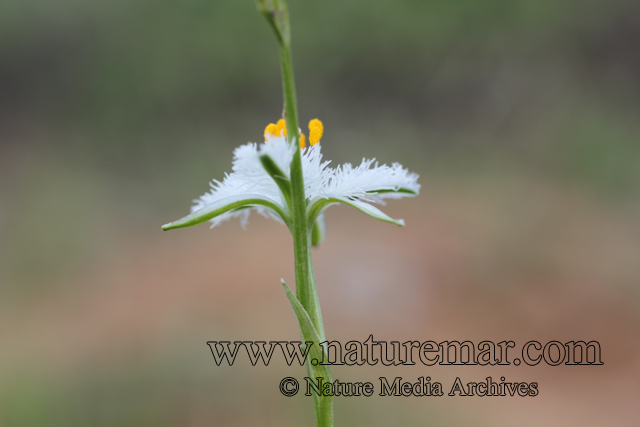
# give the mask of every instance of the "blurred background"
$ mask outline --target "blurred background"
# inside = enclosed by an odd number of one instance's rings
[[[640,371],[640,2],[629,0],[500,0],[468,1],[290,0],[301,122],[318,117],[326,124],[322,150],[333,165],[373,157],[384,163],[398,161],[420,174],[421,196],[391,203],[384,211],[408,224],[401,229],[338,206],[328,211],[329,237],[314,255],[328,338],[342,340],[443,340],[600,341],[604,366],[334,368],[334,377],[347,381],[377,381],[378,376],[415,380],[427,374],[448,388],[457,375],[465,382],[505,376],[508,381],[539,382],[540,395],[534,398],[341,398],[335,402],[337,425],[477,426],[628,426],[637,424]],[[209,231],[206,225],[164,233],[159,227],[188,213],[191,202],[230,169],[233,148],[248,141],[260,141],[265,125],[278,119],[283,107],[275,38],[251,1],[49,0],[5,0],[0,3],[0,426],[313,426],[312,400],[303,396],[283,397],[276,388],[284,376],[304,377],[305,371],[276,357],[269,367],[252,367],[244,356],[233,367],[215,365],[206,340],[298,340],[295,318],[279,283],[280,276],[293,283],[292,240],[283,226],[253,214],[245,232],[236,220]]]

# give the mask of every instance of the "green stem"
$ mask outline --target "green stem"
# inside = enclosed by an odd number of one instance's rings
[[[320,337],[324,342],[325,336],[321,311],[315,279],[310,250],[311,242],[311,235],[307,226],[306,202],[302,172],[300,150],[296,150],[291,166],[292,200],[292,213],[294,248],[296,295],[301,304],[307,312]],[[331,396],[314,398],[316,417],[318,427],[333,427],[333,404]],[[311,372],[310,366],[307,366],[307,373]],[[331,381],[331,378],[325,378],[326,381]],[[308,358],[307,365],[311,362]]]
[[[280,46],[280,51],[282,78],[284,96],[285,112],[285,116],[287,128],[287,135],[290,143],[298,144],[300,136],[297,108],[297,101],[296,97],[295,84],[291,54],[291,50],[289,44],[283,43]]]
[[[291,210],[293,229],[296,291],[296,296],[308,314],[322,340],[326,339],[325,335],[310,251],[311,239],[307,224],[306,200],[300,150],[296,150],[290,168],[292,192],[292,203]],[[298,144],[299,135],[296,106],[295,88],[290,51],[288,45],[282,44],[280,49],[284,91],[287,132],[291,143]],[[331,396],[314,398],[316,417],[318,427],[333,427],[333,404]],[[306,371],[311,372],[309,366]],[[324,379],[331,382],[330,378]]]
[[[291,193],[291,230],[294,242],[294,256],[295,268],[296,296],[302,306],[308,314],[321,339],[325,341],[325,336],[310,250],[312,240],[310,228],[307,223],[307,202],[305,194],[300,150],[296,150],[290,167]],[[291,55],[290,40],[290,30],[287,7],[285,0],[257,0],[258,9],[262,12],[276,34],[279,42],[287,134],[289,142],[297,146],[300,138],[294,75]],[[331,396],[316,397],[314,402],[318,427],[333,427],[333,401]],[[307,371],[310,376],[311,366],[307,365]],[[324,379],[331,382],[330,370],[328,371],[329,378]]]

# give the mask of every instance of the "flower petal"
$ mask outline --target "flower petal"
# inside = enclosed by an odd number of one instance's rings
[[[384,198],[399,198],[418,194],[420,186],[417,182],[418,175],[403,168],[399,163],[395,163],[390,166],[377,164],[374,159],[363,159],[362,163],[355,167],[348,163],[338,166],[319,195],[326,197],[345,197],[363,199],[371,199],[371,201],[379,201]]]
[[[246,207],[251,207],[256,206],[265,207],[277,213],[288,226],[290,223],[290,219],[284,209],[271,199],[258,194],[242,194],[228,197],[207,205],[196,211],[176,221],[164,225],[162,228],[165,231],[178,228],[182,228],[197,225],[203,223],[228,212]]]

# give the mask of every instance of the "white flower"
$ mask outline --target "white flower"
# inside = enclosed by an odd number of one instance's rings
[[[210,191],[194,201],[191,214],[179,220],[162,226],[164,230],[185,227],[208,221],[214,226],[230,218],[239,217],[244,227],[251,209],[291,226],[291,222],[287,191],[290,178],[290,166],[297,147],[287,142],[284,119],[277,124],[268,126],[265,132],[265,142],[261,144],[249,143],[235,149],[232,170],[222,181],[213,180]],[[374,160],[363,159],[361,164],[355,167],[348,163],[334,169],[328,166],[330,161],[323,161],[319,141],[323,130],[321,122],[316,119],[310,123],[310,146],[302,149],[301,158],[309,224],[314,224],[329,205],[337,203],[348,204],[378,219],[403,226],[404,221],[392,219],[370,203],[383,203],[385,198],[394,199],[418,194],[420,186],[417,182],[418,175],[410,172],[396,162],[390,166],[380,165]],[[304,147],[306,138],[301,134],[300,145]]]

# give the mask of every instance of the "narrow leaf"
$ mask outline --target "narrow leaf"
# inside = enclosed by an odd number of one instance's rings
[[[325,216],[322,212],[317,218],[314,223],[312,231],[312,246],[317,247],[325,240],[327,233],[327,226]]]
[[[371,204],[358,200],[354,200],[344,197],[333,197],[325,199],[320,198],[311,203],[308,209],[308,218],[310,222],[315,220],[328,206],[338,203],[343,203],[351,206],[379,220],[386,222],[395,224],[399,226],[404,226],[405,224],[403,220],[396,220],[388,216]]]
[[[320,376],[326,381],[331,381],[331,376],[330,372],[326,366],[318,363],[323,360],[328,361],[323,352],[322,347],[318,344],[322,341],[311,320],[307,312],[293,293],[284,280],[281,280],[287,296],[297,318],[304,342],[313,341],[309,355],[311,362],[314,358],[318,362],[315,366],[313,363],[307,364],[310,368],[313,378]]]
[[[400,193],[412,195],[416,195],[419,194],[415,191],[407,188],[399,187],[396,189],[384,189],[367,191],[367,193],[385,194],[386,193]]]
[[[288,206],[290,206],[291,198],[291,183],[286,175],[277,165],[273,159],[269,156],[264,154],[260,156],[260,160],[266,172],[271,176],[274,181],[278,186],[284,196]]]
[[[276,212],[288,226],[291,223],[289,217],[282,208],[270,199],[260,195],[252,194],[247,195],[234,196],[223,199],[211,204],[176,221],[163,225],[162,230],[166,231],[168,230],[198,225],[229,211],[246,207],[257,206],[264,206]]]

